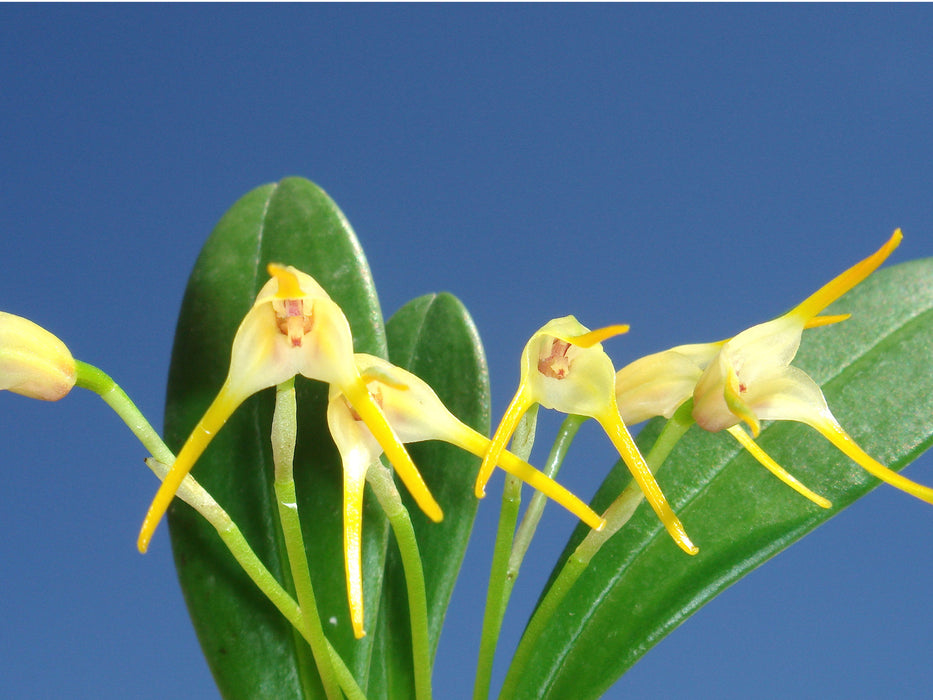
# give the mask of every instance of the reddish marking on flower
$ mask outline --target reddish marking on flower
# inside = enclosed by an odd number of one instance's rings
[[[313,325],[312,315],[304,313],[304,301],[300,299],[288,299],[283,301],[284,313],[276,312],[277,324],[280,332],[288,336],[293,347],[301,347],[303,336],[310,331]]]
[[[552,340],[549,355],[539,357],[538,366],[538,371],[545,376],[557,379],[564,379],[570,371],[571,365],[571,359],[566,356],[570,348],[570,343],[556,338]]]

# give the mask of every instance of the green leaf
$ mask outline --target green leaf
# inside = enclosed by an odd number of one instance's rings
[[[267,262],[289,263],[313,276],[343,309],[350,322],[357,351],[386,356],[384,328],[369,269],[351,227],[334,202],[314,184],[298,177],[252,190],[233,205],[217,225],[198,258],[187,287],[177,327],[169,379],[165,424],[168,444],[177,451],[226,378],[233,336],[267,276]],[[291,698],[324,696],[308,647],[237,566],[213,529],[177,499],[169,516],[176,565],[189,610],[205,654],[224,698]],[[350,627],[343,564],[341,518],[342,486],[340,461],[325,425],[326,385],[297,378],[299,433],[295,464],[295,479],[314,588],[326,632],[365,690],[373,639],[355,640]],[[193,474],[229,513],[265,565],[291,591],[291,582],[274,499],[270,431],[275,389],[268,389],[247,400],[233,415],[195,466]],[[388,530],[378,506],[368,507],[364,515],[364,561],[367,615],[376,619]]]
[[[658,476],[661,485],[701,552],[694,558],[681,553],[644,503],[629,523],[601,549],[571,591],[534,649],[528,670],[520,677],[516,698],[597,698],[651,647],[715,595],[880,483],[838,452],[816,432],[805,425],[782,422],[764,428],[759,442],[778,462],[835,505],[829,512],[809,502],[775,479],[726,434],[708,434],[694,426],[674,450]],[[929,364],[933,349],[933,258],[883,269],[833,305],[826,313],[853,313],[846,323],[806,331],[795,365],[808,372],[821,385],[834,415],[867,452],[898,471],[933,443],[933,376]],[[627,482],[623,465],[617,464],[594,500],[604,508]],[[649,447],[660,426],[651,422],[638,438],[643,450]],[[563,558],[582,537],[583,530],[577,530]]]
[[[415,373],[431,386],[451,412],[465,423],[487,436],[489,430],[490,402],[487,365],[479,336],[467,311],[460,301],[448,293],[421,296],[411,301],[394,314],[387,324],[390,361]],[[425,573],[432,654],[436,648],[445,614],[467,545],[478,503],[472,493],[480,459],[447,443],[429,442],[409,445],[410,453],[444,512],[444,521],[435,524],[422,514],[406,491],[401,489],[415,529]],[[407,605],[397,603],[406,599],[405,581],[397,549],[393,543],[389,549],[378,642],[373,685],[382,689],[381,698],[414,698],[409,617]],[[379,654],[384,654],[388,664],[380,669]],[[376,673],[384,678],[381,684],[375,682]]]

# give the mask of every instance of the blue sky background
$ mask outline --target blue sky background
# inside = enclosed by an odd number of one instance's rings
[[[325,188],[349,217],[367,253],[387,316],[416,294],[447,289],[465,300],[486,343],[497,419],[515,390],[520,350],[531,333],[552,317],[573,313],[590,327],[629,322],[633,332],[608,346],[617,364],[680,343],[718,339],[780,313],[881,244],[898,225],[906,236],[893,261],[933,255],[933,6],[14,6],[0,6],[0,202],[3,248],[0,308],[32,318],[65,339],[76,355],[112,373],[159,427],[175,316],[197,252],[219,216],[246,190],[288,175],[305,175]],[[135,549],[136,532],[157,483],[142,464],[143,450],[96,396],[78,391],[57,405],[0,395],[3,490],[0,502],[0,695],[11,698],[211,698],[217,694],[187,618],[164,530],[144,558]],[[929,584],[933,566],[933,508],[882,487],[720,596],[657,646],[611,690],[609,697],[927,696],[933,637]],[[468,698],[497,508],[495,489],[484,503],[440,647],[436,682],[446,698]],[[503,644],[512,646],[573,521],[551,508],[518,587]],[[612,449],[594,430],[583,434],[587,459],[567,466],[561,480],[588,497],[601,477],[583,464],[612,464]],[[927,455],[907,471],[915,479],[933,484],[933,460]]]

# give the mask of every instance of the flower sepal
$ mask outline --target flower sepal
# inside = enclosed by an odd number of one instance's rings
[[[68,394],[75,385],[77,377],[76,361],[67,347],[58,337],[26,318],[0,311],[0,390],[7,390],[31,398],[47,401],[56,401]]]

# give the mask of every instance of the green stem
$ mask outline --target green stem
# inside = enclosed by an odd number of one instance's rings
[[[194,478],[187,475],[176,495],[190,505],[215,528],[222,540],[241,567],[255,584],[289,622],[306,640],[308,644],[312,644],[303,613],[297,602],[286,591],[258,558],[232,519]],[[329,657],[340,686],[350,700],[365,700],[365,696],[337,651],[325,640]],[[146,463],[160,479],[164,478],[170,466],[155,459],[147,459]]]
[[[527,626],[512,661],[502,688],[501,698],[516,698],[517,687],[524,675],[536,644],[563,600],[604,543],[628,521],[645,496],[633,479],[605,512],[606,526],[600,531],[591,530],[567,560],[538,606]],[[678,409],[662,430],[646,458],[649,467],[654,474],[665,461],[676,444],[694,422],[691,416],[692,399]]]
[[[87,363],[77,360],[76,365],[76,385],[90,390],[98,394],[126,424],[152,456],[162,463],[171,464],[174,460],[174,456],[151,425],[123,390],[111,377],[101,370]]]
[[[500,514],[487,593],[473,696],[474,700],[486,700],[489,695],[495,653],[508,599],[512,586],[509,580],[509,563],[521,500],[521,480],[507,473],[505,479]],[[526,461],[533,447],[538,406],[534,405],[523,417],[517,428],[512,442],[513,454]]]
[[[523,516],[513,542],[509,564],[509,594],[519,573],[520,567],[543,513],[548,498],[539,491],[535,491]],[[589,417],[578,415],[568,415],[561,425],[543,470],[546,475],[553,479],[559,472],[567,452],[580,427]]]
[[[254,583],[293,626],[312,644],[305,630],[307,626],[300,608],[257,557],[232,519],[189,474],[184,480],[177,495],[192,507],[213,526],[236,560]],[[153,457],[145,462],[160,479],[164,479],[175,457],[159,435],[120,386],[108,375],[97,367],[78,360],[76,364],[77,375],[76,385],[97,393],[125,423]],[[365,696],[351,673],[335,649],[327,641],[327,654],[340,686],[351,700],[365,700]]]
[[[272,424],[272,450],[275,473],[274,484],[279,516],[285,543],[292,579],[305,627],[301,632],[308,641],[320,679],[329,700],[340,700],[341,693],[331,661],[313,590],[297,505],[296,489],[293,474],[293,462],[297,431],[297,410],[293,377],[277,387],[275,407]]]
[[[390,523],[400,552],[406,583],[412,640],[412,648],[415,694],[417,700],[429,700],[432,696],[432,667],[428,623],[427,596],[421,557],[412,523],[408,511],[403,504],[391,473],[378,459],[368,470],[367,479]]]
[[[498,598],[497,611],[499,618],[497,622],[496,634],[489,652],[490,658],[494,655],[495,645],[508,604],[524,558],[542,516],[547,499],[543,493],[535,491],[516,531],[505,567],[505,575],[501,580],[501,586],[495,594]],[[553,478],[559,471],[568,450],[581,425],[589,418],[585,416],[569,415],[563,422],[550,452],[543,471],[548,477]],[[483,687],[488,692],[491,676],[491,664],[489,670],[484,672]],[[520,497],[520,490],[516,490],[515,504],[516,514]],[[507,534],[500,529],[501,542],[505,542]],[[502,563],[494,561],[493,570]],[[513,476],[514,485],[521,484]],[[487,599],[487,611],[492,607]],[[506,526],[515,527],[513,521]],[[500,527],[506,519],[502,518],[500,522]],[[500,540],[497,535],[497,547]],[[490,593],[494,590],[491,584]]]

